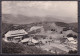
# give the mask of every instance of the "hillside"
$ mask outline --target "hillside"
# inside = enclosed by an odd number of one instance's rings
[[[26,46],[22,44],[11,43],[7,43],[2,40],[2,53],[7,54],[53,54],[45,50],[43,50],[34,46],[30,46],[26,45]]]
[[[73,29],[73,31],[78,33],[78,23],[68,23],[60,22],[56,22],[55,21],[56,25],[63,27],[71,28],[72,31]]]
[[[77,32],[78,34],[78,23],[70,23],[69,26],[71,26],[73,31]]]
[[[42,22],[47,21],[45,22],[49,22],[53,21],[51,22],[55,21],[53,22],[58,21],[62,21],[62,20],[55,18],[47,16],[45,17],[34,16],[33,18],[33,16],[31,17],[18,14],[19,15],[9,14],[2,14],[2,21],[7,23],[18,24],[28,24],[36,22]]]
[[[20,24],[22,25],[16,24],[18,25],[14,24],[4,23],[2,23],[2,28],[1,26],[2,30],[0,31],[2,31],[1,35],[4,36],[4,34],[10,30],[20,29],[24,29],[28,32],[32,26],[43,26],[45,31],[50,30],[54,28],[53,26],[53,22],[40,22],[36,23],[26,24]],[[57,28],[60,29],[60,27],[66,27],[67,28],[72,27],[72,29],[70,29],[77,33],[78,31],[78,27],[76,25],[76,28],[74,24],[68,24],[61,22],[55,22],[55,23],[57,26]],[[58,31],[59,31],[60,30],[58,30]]]
[[[78,26],[77,28],[78,25],[75,27],[76,26],[74,25],[78,23],[73,23],[75,24],[72,23],[68,24],[68,23],[61,22],[51,21],[46,20],[48,21],[44,20],[46,21],[41,21],[33,22],[32,20],[32,23],[28,23],[28,22],[25,24],[17,24],[15,23],[16,24],[12,23],[9,22],[8,24],[8,21],[2,21],[2,28],[1,26],[2,30],[2,34],[1,32],[3,38],[4,36],[4,35],[7,31],[11,30],[20,29],[25,29],[27,33],[29,31],[31,27],[36,26],[43,26],[43,29],[46,31],[43,31],[47,33],[42,34],[44,33],[37,33],[39,34],[34,37],[38,40],[40,39],[43,43],[43,45],[42,45],[40,49],[40,47],[35,45],[36,46],[30,46],[22,44],[17,44],[10,42],[12,43],[7,43],[3,41],[2,42],[2,51],[3,53],[7,53],[11,54],[12,52],[12,54],[16,53],[21,54],[51,54],[54,52],[56,53],[57,52],[58,54],[58,51],[61,55],[63,52],[63,54],[67,53],[65,54],[69,53],[67,52],[73,49],[74,51],[73,47],[74,49],[74,46],[75,46],[76,48],[77,44],[75,45],[70,44],[68,41],[67,43],[64,37],[65,37],[69,38],[67,37],[68,33],[73,33],[72,35],[70,34],[70,36],[74,37],[74,33],[76,33],[77,35],[77,30]],[[63,32],[63,28],[67,29],[72,28],[70,30],[64,31]],[[54,51],[51,53],[50,49],[51,50]],[[72,45],[70,46],[66,44],[68,44]],[[40,37],[42,38],[37,38]],[[47,44],[46,42],[47,40]],[[10,20],[11,22],[11,19]],[[39,35],[40,34],[42,35]],[[44,35],[46,36],[43,36]],[[77,39],[77,36],[76,37]],[[8,46],[5,46],[6,45]]]
[[[3,23],[2,21],[1,33],[2,36],[8,31],[12,29],[13,25],[14,24]]]

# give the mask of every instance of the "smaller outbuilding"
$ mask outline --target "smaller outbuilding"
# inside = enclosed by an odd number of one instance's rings
[[[68,42],[73,44],[77,44],[77,39],[76,41],[73,37],[69,37],[68,39],[67,37]]]
[[[29,32],[34,32],[32,31],[37,32],[44,32],[44,30],[43,26],[34,26],[30,28]]]
[[[67,37],[68,41],[74,41],[74,38],[73,37],[69,37],[68,39]]]
[[[39,41],[32,38],[26,38],[20,41],[20,42],[24,44],[26,43],[26,44],[30,45],[34,45],[39,43]]]

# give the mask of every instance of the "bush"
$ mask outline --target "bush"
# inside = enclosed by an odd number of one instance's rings
[[[60,33],[61,34],[63,34],[62,30]]]
[[[75,36],[74,34],[73,38],[77,38],[76,34]]]
[[[51,31],[55,31],[55,29],[51,29]]]
[[[64,43],[66,40],[66,38],[60,38],[60,43]]]
[[[69,28],[63,28],[63,31],[65,31],[69,30]]]
[[[73,33],[72,35],[71,33],[66,36],[68,37],[73,37]]]
[[[13,54],[51,54],[53,53],[40,49],[42,48],[38,48],[34,46],[30,46],[22,44],[9,43],[7,43],[3,41],[2,44],[2,53]]]
[[[72,54],[76,54],[77,52],[77,50],[71,50],[67,53]]]
[[[23,52],[23,47],[19,44],[11,43],[13,42],[9,43],[2,42],[2,53],[11,53],[9,54],[16,53],[21,53],[22,50]]]

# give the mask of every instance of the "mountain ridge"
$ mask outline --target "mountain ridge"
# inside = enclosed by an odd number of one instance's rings
[[[18,24],[27,24],[37,22],[45,22],[43,21],[52,22],[63,22],[63,20],[55,18],[49,16],[43,17],[36,16],[28,17],[30,16],[19,15],[7,14],[2,14],[2,21],[7,23]]]

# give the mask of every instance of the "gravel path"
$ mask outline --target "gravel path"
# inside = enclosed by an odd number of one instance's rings
[[[56,50],[63,52],[69,52],[67,51],[71,50],[66,47],[64,46],[66,45],[55,43],[50,43],[50,46],[49,44],[45,44],[45,45],[39,47],[41,48],[44,50],[50,51],[48,50],[53,49],[54,52],[56,47]],[[38,47],[40,46],[36,46]]]

